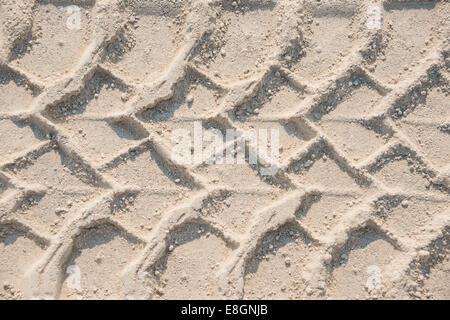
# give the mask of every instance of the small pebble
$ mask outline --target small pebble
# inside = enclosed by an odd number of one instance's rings
[[[286,266],[290,266],[291,262],[290,258],[288,256],[285,260],[285,262]]]
[[[408,202],[405,198],[405,200],[403,200],[401,204],[403,208],[407,208],[408,206]]]

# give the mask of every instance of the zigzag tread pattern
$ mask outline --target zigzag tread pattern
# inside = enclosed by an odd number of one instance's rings
[[[380,29],[367,27],[369,4],[350,1],[194,0],[123,0],[4,0],[0,5],[2,28],[0,37],[0,299],[446,299],[450,298],[449,230],[450,205],[449,5],[448,1],[374,1],[382,17]],[[281,147],[277,174],[264,177],[262,170],[268,163],[180,165],[171,159],[173,130],[193,127],[196,122],[223,134],[228,129],[278,129]],[[71,24],[74,17],[82,20],[76,29]],[[246,153],[258,152],[246,144]]]

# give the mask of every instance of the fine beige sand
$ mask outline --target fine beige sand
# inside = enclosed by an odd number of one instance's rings
[[[450,44],[450,5],[449,1],[375,0],[0,0],[0,299],[450,299]],[[219,137],[229,129],[276,129],[279,133],[280,151],[276,175],[262,175],[266,162],[236,164],[178,163],[170,155],[177,145],[171,138],[177,128],[192,130],[199,121]],[[253,148],[247,143],[245,150],[249,155]]]

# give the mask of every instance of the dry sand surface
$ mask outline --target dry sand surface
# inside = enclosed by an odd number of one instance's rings
[[[450,5],[449,1],[275,0],[0,0],[0,299],[450,299],[450,111],[449,92],[450,70]],[[174,129],[191,128],[198,122],[219,136],[228,129],[277,129],[279,134],[280,151],[276,175],[262,175],[266,162],[234,164],[180,164],[172,159]]]

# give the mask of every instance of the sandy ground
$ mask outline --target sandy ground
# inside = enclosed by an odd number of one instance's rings
[[[445,1],[247,0],[0,0],[0,299],[450,299],[450,205],[449,1]],[[171,157],[173,130],[193,127],[196,121],[223,134],[228,129],[278,129],[280,142],[279,170],[272,177],[260,174],[264,164],[178,164]]]

